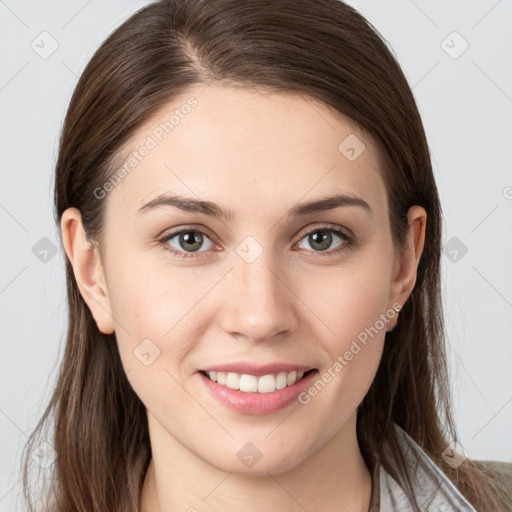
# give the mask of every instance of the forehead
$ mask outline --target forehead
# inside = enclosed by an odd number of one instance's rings
[[[261,89],[242,89],[202,84],[172,100],[139,129],[124,146],[117,167],[124,167],[123,177],[109,195],[110,208],[126,210],[124,214],[131,215],[150,199],[169,191],[206,200],[212,199],[235,210],[253,204],[259,208],[280,204],[288,197],[294,203],[302,199],[335,191],[356,194],[371,202],[379,202],[385,192],[379,169],[379,157],[372,141],[351,120],[319,100],[302,94],[269,92]]]

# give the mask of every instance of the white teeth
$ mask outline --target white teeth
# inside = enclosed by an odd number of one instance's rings
[[[249,392],[256,392],[258,387],[258,378],[254,376],[245,374],[244,374],[239,377],[240,387],[241,392],[242,391]]]
[[[259,378],[257,391],[260,393],[265,393],[272,392],[276,390],[276,380],[274,375],[272,374],[268,374],[270,375],[265,375]]]
[[[240,379],[237,373],[228,372],[226,378],[226,384],[225,384],[228,388],[235,389],[235,390],[240,388]]]
[[[276,389],[282,389],[286,387],[287,385],[287,376],[286,372],[279,372],[276,379]]]
[[[282,389],[292,385],[303,377],[305,371],[280,372],[277,374],[269,374],[259,377],[246,374],[240,374],[233,372],[210,371],[206,373],[211,380],[229,388],[246,392],[252,392],[267,393]]]
[[[295,371],[293,371],[289,373],[287,377],[287,385],[289,385],[289,386],[295,383],[297,379],[297,372]]]

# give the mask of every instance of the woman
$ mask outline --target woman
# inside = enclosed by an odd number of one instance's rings
[[[50,510],[140,511],[195,510],[372,510],[510,510],[512,492],[500,472],[464,457],[457,448],[446,370],[440,288],[441,213],[427,142],[415,101],[401,69],[375,29],[354,9],[337,0],[293,1],[163,0],[144,7],[125,22],[101,45],[79,80],[65,119],[56,171],[55,206],[66,256],[69,309],[68,339],[58,383],[49,406],[27,446],[29,453],[40,431],[55,413],[53,445],[56,455],[47,501]],[[23,480],[28,490],[28,455]]]

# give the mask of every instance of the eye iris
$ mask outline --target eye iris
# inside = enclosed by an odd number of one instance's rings
[[[180,246],[187,250],[190,249],[193,251],[197,250],[201,247],[202,243],[202,235],[197,232],[191,231],[189,232],[184,232],[180,234],[179,239]],[[187,247],[188,244],[188,249]]]
[[[315,245],[320,243],[321,247],[315,247],[321,251],[328,249],[332,242],[332,234],[328,231],[324,231],[320,230],[308,235]],[[314,245],[310,243],[313,248]],[[320,234],[320,236],[317,235]]]

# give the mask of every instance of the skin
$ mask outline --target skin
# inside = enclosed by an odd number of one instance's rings
[[[229,410],[206,392],[196,371],[229,361],[284,361],[318,368],[321,376],[349,347],[358,334],[375,323],[394,303],[404,304],[413,289],[424,242],[426,212],[416,205],[409,210],[407,245],[401,252],[392,245],[386,190],[375,145],[346,118],[319,101],[299,95],[201,85],[176,98],[137,132],[124,149],[134,151],[141,146],[156,125],[193,95],[199,103],[107,196],[105,240],[100,249],[87,243],[77,209],[68,209],[62,217],[63,243],[81,291],[102,333],[115,332],[128,380],[147,409],[152,452],[141,501],[143,512],[184,511],[266,510],[299,511],[365,511],[369,508],[372,482],[356,439],[356,412],[376,373],[386,336],[384,328],[306,405],[295,402],[281,411],[257,416]],[[165,192],[214,202],[234,212],[234,219],[223,220],[170,207],[139,213],[138,208]],[[287,217],[287,212],[300,202],[322,198],[337,191],[365,199],[373,212],[355,205],[300,217]],[[202,246],[183,261],[164,250],[157,238],[181,227],[205,230]],[[312,227],[323,228],[327,223],[352,230],[355,243],[337,254],[333,252],[347,241],[332,233],[332,242],[324,252],[306,233]],[[356,160],[350,161],[337,148],[349,134],[355,134],[367,147]],[[160,355],[147,367],[133,354],[136,347],[147,337],[160,349]],[[264,251],[250,264],[236,253],[237,246],[251,235]],[[261,451],[261,459],[249,469],[241,463],[236,453],[250,441]],[[166,243],[182,253],[188,253],[178,236]],[[389,329],[396,324],[397,316],[386,325]]]

